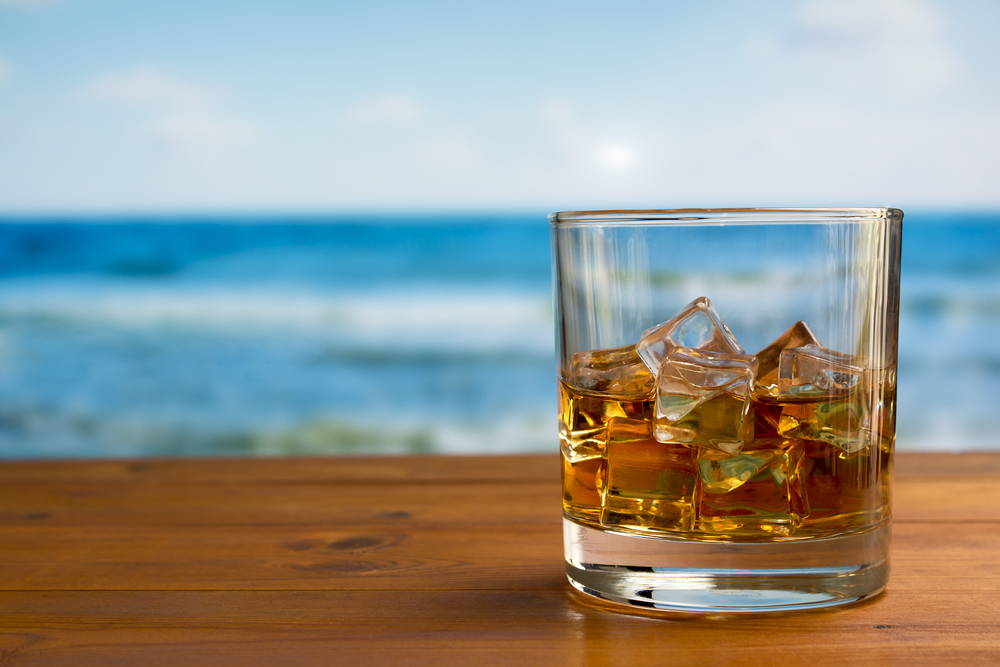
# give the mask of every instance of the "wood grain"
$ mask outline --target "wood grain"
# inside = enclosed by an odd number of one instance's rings
[[[0,665],[358,665],[620,665],[653,664],[756,665],[803,661],[819,666],[850,664],[999,664],[1000,655],[1000,455],[919,454],[897,456],[892,577],[888,591],[873,600],[844,608],[784,615],[655,616],[609,610],[570,590],[563,577],[557,458],[550,456],[26,462],[0,464]]]
[[[401,521],[477,525],[500,523],[531,523],[558,524],[562,517],[559,483],[475,484],[449,484],[439,485],[393,483],[362,485],[237,485],[229,486],[114,484],[67,482],[36,482],[9,482],[0,489],[0,525],[47,526],[171,526],[256,526],[385,524],[398,525]]]
[[[558,481],[561,468],[557,456],[549,454],[510,456],[364,456],[272,458],[225,458],[58,461],[13,461],[0,463],[0,485],[10,481],[85,481],[102,483],[215,485],[258,484],[280,485],[319,484],[368,484],[389,482],[430,483],[437,485],[452,482],[468,483],[489,482],[517,483]]]
[[[361,526],[345,529],[317,526],[280,528],[112,528],[69,531],[62,529],[3,529],[0,533],[0,589],[9,591],[50,590],[516,590],[564,588],[560,529],[545,526],[417,527],[387,531],[381,526]],[[893,527],[893,588],[999,589],[1000,580],[1000,531],[963,523],[951,525],[900,524]]]

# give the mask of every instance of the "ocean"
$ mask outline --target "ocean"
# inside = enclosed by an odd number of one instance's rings
[[[0,458],[264,455],[292,454],[557,452],[549,229],[544,215],[498,215],[210,218],[0,220]],[[992,401],[1000,376],[1000,213],[915,214],[905,217],[899,356],[898,448],[902,450],[958,451],[1000,449],[1000,414]]]

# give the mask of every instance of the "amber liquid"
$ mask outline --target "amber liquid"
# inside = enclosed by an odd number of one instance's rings
[[[642,395],[575,388],[562,381],[559,399],[564,512],[571,520],[597,528],[694,540],[752,542],[840,536],[874,528],[889,520],[895,396],[894,369],[868,373],[864,387],[850,394],[801,397],[786,401],[757,390],[750,400],[748,436],[737,451],[702,445],[699,439],[683,443],[661,442],[655,438],[654,393]],[[708,432],[725,430],[721,420],[732,419],[731,397],[723,396],[705,403],[690,415],[688,427]]]

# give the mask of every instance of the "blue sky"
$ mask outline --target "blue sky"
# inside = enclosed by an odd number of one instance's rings
[[[813,0],[765,2],[445,2],[264,2],[100,0],[0,0],[0,213],[419,211],[745,205],[828,205],[983,208],[1000,206],[1000,5],[992,0]]]

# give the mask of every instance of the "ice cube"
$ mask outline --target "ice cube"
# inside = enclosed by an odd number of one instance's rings
[[[784,437],[818,440],[831,444],[848,453],[854,453],[868,446],[872,439],[871,424],[864,382],[867,372],[854,357],[816,346],[784,349],[781,353],[779,364],[779,390],[777,398],[781,402],[782,410],[777,426],[778,434]]]
[[[598,521],[602,510],[601,492],[606,471],[606,459],[602,457],[580,458],[572,461],[564,457],[563,462],[562,489],[565,509],[570,515],[587,520]]]
[[[867,415],[864,405],[860,397],[846,397],[835,400],[825,401],[813,401],[783,404],[777,430],[781,436],[791,438],[805,438],[821,441],[837,447],[847,453],[856,453],[871,444],[872,436],[870,429],[866,427]]]
[[[868,449],[852,454],[840,452],[825,442],[810,440],[802,440],[803,454],[801,464],[801,473],[808,496],[809,514],[803,528],[819,530],[834,531],[857,525],[873,525],[887,518],[889,505],[888,464],[887,454],[882,454],[876,449]]]
[[[787,348],[781,351],[779,361],[779,396],[840,395],[859,388],[865,370],[854,357],[818,346],[809,346]]]
[[[655,421],[654,436],[660,442],[712,448],[733,454],[739,451],[747,437],[752,433],[752,420],[749,413],[752,388],[758,362],[752,355],[724,353],[678,347],[670,352],[659,369],[654,417]]]
[[[809,512],[803,489],[800,467],[802,448],[801,442],[782,439],[755,439],[749,449],[732,456],[717,451],[701,450],[699,456],[698,528],[706,532],[741,535],[767,534],[788,536],[792,534]]]
[[[776,400],[768,398],[763,399],[756,393],[753,393],[751,402],[751,413],[753,421],[753,438],[768,438],[779,437],[777,430],[782,411],[782,404]]]
[[[658,442],[651,435],[649,421],[613,418],[608,425],[606,481],[601,518],[602,525],[643,531],[672,530],[690,530],[694,519],[693,499],[696,483],[696,450],[680,445],[669,445]]]
[[[699,470],[701,478],[701,489],[707,493],[714,494],[731,492],[753,478],[775,458],[773,452],[763,451],[746,452],[734,455],[706,450],[699,457]]]
[[[648,396],[654,390],[655,378],[638,354],[634,345],[615,348],[580,352],[574,355],[571,361],[569,372],[563,378],[568,385],[576,389],[633,398]]]
[[[657,373],[665,358],[677,347],[681,347],[728,354],[744,354],[744,350],[717,314],[708,298],[700,297],[690,303],[671,319],[644,332],[636,346],[637,352],[652,373]]]
[[[650,397],[642,397],[634,400],[629,396],[591,395],[575,390],[564,383],[559,384],[559,428],[561,448],[564,457],[572,462],[604,455],[607,438],[607,422],[614,417],[652,420],[652,407]]]
[[[799,321],[794,324],[777,339],[755,355],[758,361],[758,374],[756,382],[756,392],[766,395],[777,395],[779,388],[779,365],[781,353],[786,349],[821,345],[805,322]]]

